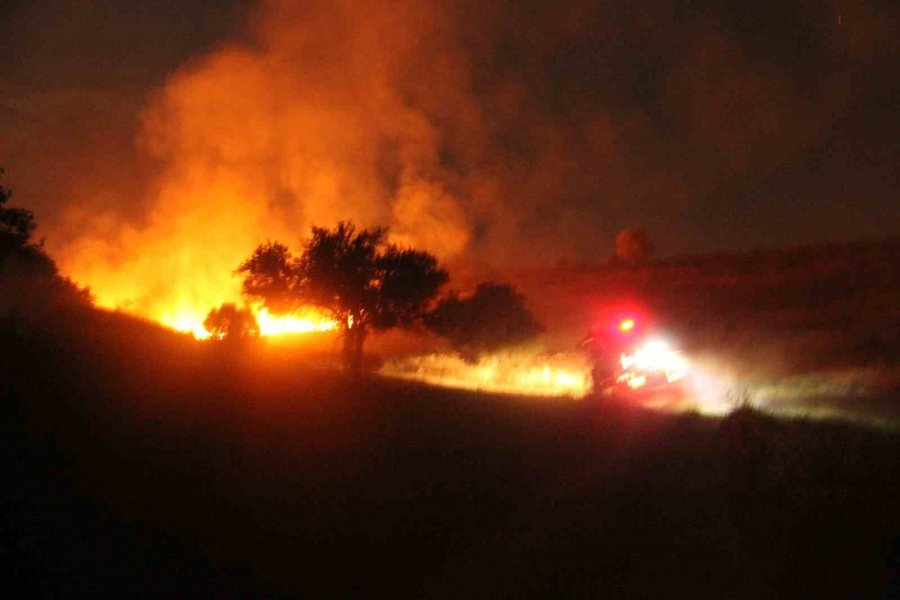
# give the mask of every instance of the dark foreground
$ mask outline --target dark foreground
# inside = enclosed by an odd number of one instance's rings
[[[719,421],[693,416],[665,416],[617,406],[490,397],[375,380],[356,385],[334,372],[306,366],[272,348],[203,345],[124,319],[87,312],[41,329],[0,322],[2,426],[8,466],[2,493],[3,598],[313,597],[468,598],[588,597],[876,598],[900,596],[900,437],[836,423],[779,421],[745,410]]]

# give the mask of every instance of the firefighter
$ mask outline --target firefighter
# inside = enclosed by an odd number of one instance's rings
[[[588,334],[581,342],[580,347],[590,355],[592,365],[591,374],[594,391],[598,393],[615,384],[620,365],[621,354],[627,350],[627,343],[631,340],[635,325],[634,319],[626,318],[618,321],[610,326],[605,324],[592,327]]]

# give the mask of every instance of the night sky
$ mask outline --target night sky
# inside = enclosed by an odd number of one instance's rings
[[[348,2],[111,1],[11,1],[0,5],[0,160],[17,204],[34,209],[50,250],[65,269],[84,263],[84,240],[104,239],[107,254],[141,253],[146,239],[175,233],[153,229],[169,202],[203,186],[255,192],[246,202],[267,207],[253,225],[264,239],[268,222],[278,232],[344,218],[363,223],[389,225],[401,240],[426,245],[432,240],[443,257],[467,257],[500,264],[548,264],[558,260],[597,262],[610,254],[614,232],[628,226],[645,226],[663,255],[900,235],[900,8],[880,1],[614,1],[591,4],[556,2],[396,2],[387,7]],[[123,226],[143,233],[140,240],[120,238]],[[181,207],[211,202],[199,198]]]

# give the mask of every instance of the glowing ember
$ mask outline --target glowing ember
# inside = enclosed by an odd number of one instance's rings
[[[434,354],[389,362],[379,371],[384,375],[426,382],[435,385],[472,390],[529,395],[582,397],[590,390],[590,369],[581,355],[566,354],[546,355],[504,353],[485,356],[474,362],[467,362],[457,355],[447,354]]]
[[[636,322],[632,319],[624,319],[619,325],[620,331],[625,332],[629,332],[633,330]]]

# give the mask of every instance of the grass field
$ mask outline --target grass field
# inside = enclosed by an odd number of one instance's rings
[[[746,407],[724,418],[663,414],[615,403],[476,394],[372,377],[357,383],[330,366],[328,340],[318,340],[306,349],[262,343],[239,346],[205,344],[120,315],[77,308],[34,326],[8,319],[0,322],[2,425],[9,460],[3,502],[4,598],[303,598],[380,597],[403,598],[674,598],[882,598],[900,595],[900,437],[891,432],[827,420],[776,419]]]

